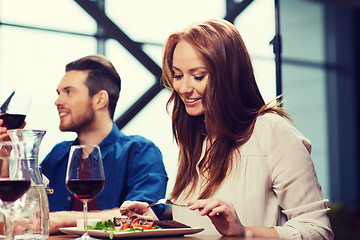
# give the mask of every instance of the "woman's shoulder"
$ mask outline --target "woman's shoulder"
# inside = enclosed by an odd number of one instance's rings
[[[267,139],[267,142],[273,142],[271,143],[281,142],[285,139],[289,138],[293,139],[294,138],[304,141],[308,142],[310,145],[310,142],[301,132],[297,130],[293,123],[287,118],[278,114],[274,113],[266,113],[259,116],[256,120],[252,136],[253,135],[264,140]]]
[[[272,113],[265,113],[258,116],[256,120],[256,124],[265,125],[274,125],[282,123],[283,124],[291,124],[290,120],[288,119],[284,116],[282,116],[276,113],[274,113],[270,112]]]
[[[283,116],[281,116],[275,113],[265,113],[257,118],[254,129],[253,134],[254,135],[266,142],[269,143],[269,147],[274,147],[274,145],[280,145],[285,146],[294,141],[304,144],[310,153],[311,147],[311,143],[294,125],[290,120]]]
[[[242,154],[246,153],[251,155],[255,154],[259,154],[266,155],[269,147],[275,139],[279,137],[278,130],[275,129],[278,128],[278,125],[285,124],[290,124],[282,122],[288,122],[288,120],[277,114],[273,113],[266,113],[261,115],[256,118],[253,130],[250,137],[246,143],[241,146]]]
[[[282,116],[276,113],[265,113],[263,114],[258,116],[255,122],[254,131],[253,129],[254,133],[252,134],[274,134],[280,130],[282,128],[284,128],[293,129],[294,127],[291,121],[284,116]]]

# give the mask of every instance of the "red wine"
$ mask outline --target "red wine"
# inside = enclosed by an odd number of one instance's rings
[[[16,114],[0,113],[0,119],[3,119],[3,124],[1,125],[8,128],[6,129],[15,129],[20,127],[23,125],[26,115],[20,114]]]
[[[11,202],[15,201],[23,195],[29,189],[30,185],[30,180],[18,180],[4,179],[0,179],[0,199],[5,202]]]
[[[77,179],[67,180],[66,185],[67,188],[76,198],[81,199],[85,199],[87,200],[92,199],[98,195],[103,189],[105,185],[105,180],[95,179],[81,180]]]

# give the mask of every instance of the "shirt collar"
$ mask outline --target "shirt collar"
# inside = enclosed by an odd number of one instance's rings
[[[113,122],[113,126],[111,131],[103,140],[99,145],[101,152],[102,158],[104,159],[108,153],[111,149],[111,148],[107,147],[117,142],[120,137],[120,131],[116,124],[114,123]]]
[[[99,145],[101,153],[103,160],[111,149],[107,146],[114,144],[120,137],[120,131],[116,124],[114,122],[113,125],[112,129],[109,134],[105,137]],[[76,138],[71,145],[80,145],[79,140],[80,139]]]

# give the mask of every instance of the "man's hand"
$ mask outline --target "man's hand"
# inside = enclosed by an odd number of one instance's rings
[[[9,137],[9,135],[7,133],[7,128],[2,126],[3,122],[3,119],[0,119],[0,141],[9,141],[7,140]]]
[[[3,119],[0,119],[0,142],[3,141],[11,141],[11,140],[7,132],[8,129],[6,127],[2,126],[3,122]],[[23,125],[18,129],[23,129],[26,125],[26,121],[24,121]]]
[[[77,226],[77,219],[83,219],[85,214],[81,211],[60,211],[58,212],[50,212],[49,221],[50,230],[50,234],[53,234],[59,232],[60,227],[73,227]],[[115,217],[119,217],[121,216],[119,208],[115,208],[113,209],[98,211],[92,211],[88,212],[88,219],[99,219],[103,221],[107,220],[111,220]]]
[[[59,232],[59,228],[64,227],[72,227],[76,226],[76,221],[77,218],[70,216],[74,213],[62,211],[60,212],[50,212],[49,222],[50,230],[50,234],[53,234]],[[80,214],[82,213],[80,212],[79,212]]]

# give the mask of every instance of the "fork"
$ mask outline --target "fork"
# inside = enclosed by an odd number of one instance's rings
[[[161,199],[160,199],[152,203],[145,208],[147,209],[153,207],[153,206],[161,204],[172,205],[184,207],[188,207],[190,205],[186,204],[178,204],[174,203],[170,200],[165,198]]]

